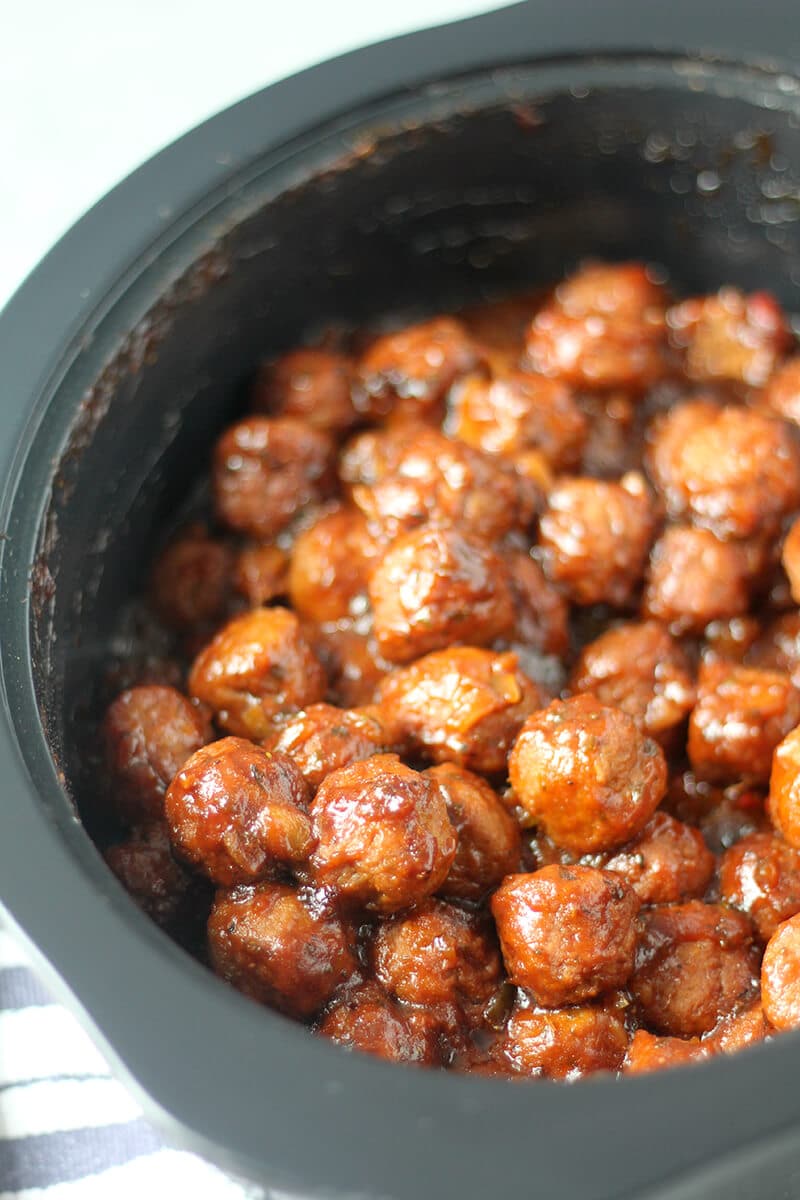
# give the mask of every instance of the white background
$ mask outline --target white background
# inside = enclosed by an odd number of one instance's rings
[[[147,157],[206,117],[268,83],[322,59],[384,37],[503,6],[481,0],[230,0],[28,0],[0,0],[0,308],[47,249],[91,204]]]

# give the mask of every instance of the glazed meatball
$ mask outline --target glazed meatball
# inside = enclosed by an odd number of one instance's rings
[[[651,501],[641,476],[632,474],[617,483],[582,478],[564,478],[559,481],[549,495],[547,508],[540,521],[540,541],[543,565],[548,577],[562,587],[572,601],[581,605],[605,603],[619,607],[629,603],[641,580],[654,529],[654,522]]]
[[[235,589],[246,599],[250,607],[260,607],[279,597],[285,597],[288,592],[288,580],[289,558],[285,551],[270,543],[254,543],[243,548],[239,553],[235,562],[233,581]]]
[[[541,654],[564,656],[568,653],[570,641],[568,618],[569,614],[567,602],[560,592],[546,578],[539,564],[527,552],[515,551],[505,555],[515,613],[514,628],[514,640]]]
[[[761,972],[761,991],[764,1014],[771,1025],[777,1030],[788,1030],[800,1027],[800,913],[779,925],[767,944],[763,958]]]
[[[394,666],[381,657],[371,626],[360,619],[354,621],[340,622],[315,629],[313,636],[314,651],[323,665],[329,680],[329,700],[343,708],[353,708],[372,704],[382,680]]]
[[[730,286],[720,290],[717,294],[684,301],[668,310],[667,319],[673,344],[685,351],[686,370],[690,377],[702,381],[727,380],[757,387],[763,385],[772,373],[780,357],[789,347],[791,338],[783,313],[773,297],[763,291],[747,296]]]
[[[209,954],[214,970],[243,993],[288,1015],[301,1020],[313,1017],[332,997],[337,987],[356,974],[357,963],[352,947],[353,935],[336,915],[315,904],[313,898],[305,902],[295,890],[284,884],[267,882],[218,893],[208,923]]]
[[[220,725],[233,734],[255,738],[266,736],[271,718],[278,712],[295,710],[322,699],[326,685],[324,670],[308,646],[296,615],[283,607],[255,609],[231,620],[220,630],[195,659],[189,676],[188,687],[191,695],[209,705]]]
[[[201,528],[193,528],[167,546],[158,557],[153,568],[151,580],[151,593],[153,605],[159,618],[173,630],[189,630],[217,620],[224,615],[229,597],[233,568],[233,555],[229,547],[219,540],[212,538]]]
[[[492,896],[491,907],[496,923],[506,969],[512,982],[528,990],[537,1004],[548,1009],[580,1003],[626,983],[633,968],[639,899],[618,875],[589,867],[552,865],[529,874],[510,875]]]
[[[375,975],[379,983],[397,999],[435,1011],[451,1009],[473,1026],[480,1024],[483,1010],[501,982],[500,956],[482,920],[442,901],[432,901],[411,915],[384,922],[377,931],[372,950]]]
[[[373,417],[388,414],[401,400],[404,413],[423,418],[441,416],[443,402],[448,390],[455,379],[473,369],[478,359],[477,349],[461,323],[449,317],[439,317],[377,338],[362,357],[359,364],[360,380],[366,392],[365,410]]]
[[[207,906],[200,882],[189,875],[175,860],[171,852],[169,837],[164,824],[153,824],[135,829],[128,839],[109,848],[104,855],[107,864],[138,906],[160,926],[178,938],[194,933],[198,913],[202,915]]]
[[[783,544],[781,557],[783,566],[789,581],[792,598],[796,604],[800,604],[800,517],[793,522],[787,534]]]
[[[541,695],[536,685],[523,674],[513,653],[496,653],[471,647],[462,647],[431,653],[409,666],[392,672],[381,684],[378,696],[383,715],[394,741],[408,741],[413,748],[436,762],[450,761],[481,773],[502,772],[505,768],[508,751],[525,719],[541,706]]]
[[[626,1074],[641,1074],[702,1061],[710,1056],[710,1047],[696,1038],[686,1038],[666,1036],[657,1036],[643,1029],[637,1029],[629,1045],[623,1068]]]
[[[502,1045],[503,1054],[515,1071],[528,1076],[573,1080],[596,1071],[617,1071],[623,1063],[628,1043],[628,1035],[622,1017],[614,1010],[588,1005],[555,1010],[529,1008],[516,1010],[508,1023]]]
[[[383,914],[392,913],[420,902],[440,888],[449,871],[457,849],[457,834],[449,819],[445,798],[436,781],[403,765],[395,755],[377,755],[329,773],[320,785],[312,806],[313,828],[318,843],[310,864],[314,883],[335,892],[345,903]]]
[[[293,607],[302,617],[319,622],[331,622],[346,618],[356,609],[363,606],[369,577],[378,548],[368,534],[364,517],[357,509],[342,507],[326,513],[297,537],[292,550],[289,574],[289,595]]]
[[[277,726],[263,743],[266,748],[286,754],[296,763],[311,789],[315,791],[330,772],[381,753],[390,748],[389,740],[379,718],[377,710],[348,710],[321,703],[312,705]]]
[[[508,455],[532,448],[540,450],[549,466],[558,471],[573,469],[579,465],[586,434],[586,421],[567,386],[559,381],[519,371],[513,371],[492,380],[478,374],[470,375],[455,386],[451,396],[451,408],[446,427],[451,435],[476,448],[493,454]]]
[[[107,710],[102,730],[113,787],[110,793],[110,800],[116,812],[125,822],[134,825],[163,818],[163,797],[173,777],[188,758],[211,738],[211,727],[205,712],[171,686],[143,685],[126,690],[117,697]]]
[[[720,897],[730,905],[749,915],[759,935],[764,942],[768,941],[779,924],[800,911],[800,853],[772,833],[762,832],[747,836],[726,851],[719,862]]]
[[[711,1034],[707,1035],[703,1044],[714,1053],[730,1054],[761,1041],[770,1036],[770,1030],[765,1018],[762,1004],[760,999],[743,1009],[722,1018]]]
[[[713,621],[734,618],[746,613],[749,602],[747,561],[739,544],[722,541],[708,530],[682,526],[674,526],[666,529],[653,547],[642,604],[643,612],[666,623],[675,634],[700,633]]]
[[[678,727],[685,721],[695,702],[695,689],[687,657],[682,647],[658,621],[627,622],[609,630],[584,648],[573,670],[569,687],[576,693],[591,693],[604,705],[617,708],[631,716],[643,732],[663,743],[668,743]]]
[[[374,527],[390,541],[401,533],[423,524],[457,525],[469,531],[471,537],[492,542],[513,529],[525,529],[530,525],[538,503],[539,489],[503,460],[449,439],[435,429],[419,431],[408,443],[402,443],[392,466],[372,485],[357,483],[352,486],[352,498]]]
[[[245,739],[229,737],[198,750],[175,776],[166,796],[165,813],[173,846],[181,858],[206,874],[216,884],[227,887],[261,880],[288,866],[301,864],[307,859],[314,845],[307,809],[310,792],[297,766],[286,755],[264,751]]]
[[[713,781],[729,782],[744,777],[763,784],[769,780],[773,753],[778,744],[800,721],[800,694],[786,675],[717,661],[708,661],[702,665],[698,680],[698,699],[689,722],[688,754],[692,766],[697,773]]]
[[[509,760],[509,776],[518,802],[531,824],[537,824],[557,846],[578,854],[614,849],[637,836],[644,828],[666,792],[667,772],[663,754],[657,743],[642,734],[631,717],[617,709],[604,706],[589,694],[553,703],[527,720],[517,739]]]
[[[332,468],[334,445],[329,435],[296,418],[251,416],[230,427],[216,443],[212,471],[212,484],[216,514],[227,527],[257,539],[268,540],[280,532],[302,508],[310,504],[323,501],[331,495],[333,484]]]
[[[760,397],[761,404],[775,415],[796,425],[800,424],[800,355],[789,359],[777,370],[769,378]]]
[[[705,842],[700,830],[684,823],[667,813],[658,810],[635,841],[606,860],[604,867],[621,875],[644,904],[664,904],[703,896],[714,872],[715,859]]]
[[[417,441],[435,446],[440,444],[435,434],[432,442],[430,436],[433,431],[424,422],[408,420],[396,425],[384,425],[376,429],[368,429],[353,436],[344,446],[339,456],[338,465],[339,478],[347,490],[358,485],[371,488],[397,469],[406,454],[410,453]]]
[[[768,806],[770,818],[774,826],[790,846],[800,851],[800,728],[794,728],[775,749],[770,777]]]
[[[355,380],[354,363],[344,354],[318,348],[304,348],[287,353],[271,363],[264,364],[257,375],[252,395],[253,408],[258,412],[301,419],[312,428],[337,434],[344,433],[356,423],[359,415],[354,406],[352,393]]]
[[[642,929],[636,949],[636,966],[629,985],[647,1025],[657,1033],[688,1037],[700,1035],[714,1028],[722,1016],[749,1002],[757,991],[757,957],[754,952],[752,926],[745,915],[720,905],[691,900],[684,904],[652,908],[642,915]]]
[[[458,848],[449,873],[440,890],[443,895],[456,900],[479,901],[508,874],[517,870],[520,862],[521,840],[518,824],[489,784],[479,776],[453,763],[444,763],[425,772],[437,782],[445,798],[449,816],[458,836]]]
[[[647,457],[650,475],[665,504],[669,516],[678,521],[687,519],[724,539],[774,535],[783,517],[800,503],[800,454],[787,427],[781,422],[745,408],[730,406],[720,408],[703,400],[682,404],[654,423]]]
[[[353,1049],[394,1062],[431,1066],[440,1064],[440,1055],[431,1031],[407,1018],[406,1014],[374,984],[367,984],[354,990],[331,1007],[319,1026],[319,1033],[346,1048]]]
[[[492,550],[455,530],[424,527],[397,538],[373,571],[369,581],[369,595],[374,616],[374,629],[381,655],[393,662],[404,663],[457,641],[476,645],[487,644],[509,632],[514,622],[514,607],[511,589],[504,563]]]
[[[546,375],[560,378],[574,385],[594,390],[623,387],[638,391],[644,390],[664,374],[665,300],[663,291],[651,280],[644,266],[632,263],[617,265],[591,264],[563,282],[556,290],[553,300],[535,315],[527,337],[527,352],[535,369]]]

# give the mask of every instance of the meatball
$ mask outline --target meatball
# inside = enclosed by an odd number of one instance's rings
[[[510,780],[518,802],[531,823],[538,825],[558,847],[579,854],[613,849],[637,836],[644,828],[666,792],[667,771],[663,753],[657,743],[642,734],[631,717],[617,709],[604,706],[589,694],[555,702],[527,720],[517,739],[509,760]]]
[[[458,836],[458,848],[449,873],[440,890],[443,895],[456,900],[479,901],[508,874],[517,870],[520,862],[521,840],[518,824],[489,784],[479,776],[453,763],[443,763],[424,772],[437,782],[445,798],[449,816]]]
[[[311,860],[313,882],[336,893],[344,902],[383,914],[392,913],[420,902],[440,888],[449,871],[457,849],[457,834],[449,819],[445,799],[436,781],[403,765],[395,755],[378,755],[331,772],[321,783],[312,806],[313,828],[318,843]]]
[[[230,886],[258,881],[292,864],[304,863],[313,848],[311,825],[307,812],[309,791],[298,768],[287,755],[266,752],[245,739],[229,737],[198,750],[175,777],[166,795],[165,813],[173,846],[182,859],[201,870],[217,885]]]
[[[751,1000],[757,990],[757,957],[754,952],[752,927],[747,917],[723,906],[692,900],[683,904],[652,908],[642,915],[642,929],[636,952],[636,966],[629,985],[647,1025],[657,1033],[688,1037],[700,1035],[714,1028],[720,1018]]]
[[[478,645],[487,644],[508,632],[514,622],[514,608],[511,589],[504,563],[492,550],[455,530],[424,527],[397,538],[373,571],[369,581],[369,595],[374,616],[374,630],[381,654],[390,661],[404,663],[457,641]]]
[[[763,958],[761,972],[761,991],[764,1014],[771,1025],[778,1030],[787,1030],[800,1027],[800,913],[779,925],[767,944]]]
[[[326,683],[323,668],[310,649],[301,631],[297,617],[287,609],[275,607],[255,609],[231,620],[221,629],[196,658],[190,672],[188,686],[191,695],[209,705],[221,726],[234,734],[255,738],[266,736],[270,720],[276,713],[299,709],[324,698]]]
[[[151,575],[151,593],[153,606],[160,620],[170,628],[181,631],[195,628],[217,620],[224,615],[229,597],[233,567],[233,555],[231,549],[222,542],[209,536],[202,528],[194,527],[168,545],[157,558]]]
[[[525,719],[542,705],[538,687],[523,674],[513,653],[496,653],[471,647],[462,647],[431,653],[409,666],[392,672],[381,684],[378,695],[383,715],[395,742],[408,741],[412,747],[435,762],[450,761],[478,772],[489,774],[504,771],[509,749]]]
[[[473,369],[478,360],[477,348],[460,322],[449,317],[436,317],[431,320],[376,338],[359,361],[360,380],[366,392],[365,410],[372,416],[386,415],[401,400],[404,414],[424,418],[441,416],[444,398],[455,379]]]
[[[512,982],[528,990],[538,1005],[549,1008],[578,1004],[626,983],[633,969],[636,938],[636,918],[640,905],[637,896],[618,875],[586,866],[552,864],[529,874],[510,875],[492,896],[491,907],[495,919],[506,969]]]
[[[347,710],[323,703],[312,705],[276,727],[264,742],[265,747],[288,755],[297,765],[311,789],[315,791],[330,772],[381,753],[390,748],[389,740],[375,710]]]
[[[622,1016],[611,1009],[587,1005],[554,1010],[520,1009],[513,1014],[506,1029],[502,1045],[503,1054],[515,1071],[529,1076],[573,1080],[596,1071],[617,1071],[623,1063],[628,1043],[628,1036]]]
[[[800,604],[800,518],[796,518],[787,534],[783,544],[781,558],[783,567],[789,580],[792,598],[796,604]]]
[[[217,516],[228,528],[266,541],[279,533],[301,509],[309,504],[322,501],[331,495],[333,483],[332,465],[334,445],[329,435],[296,418],[251,416],[230,427],[216,443],[212,471],[212,486]]]
[[[789,359],[778,369],[769,378],[760,396],[761,404],[773,414],[796,425],[800,424],[800,355]]]
[[[515,551],[505,555],[515,612],[514,639],[535,652],[550,655],[565,656],[569,649],[568,605],[564,597],[546,578],[539,564],[527,552]]]
[[[708,661],[701,666],[698,682],[698,699],[689,722],[688,754],[692,766],[697,773],[713,781],[734,781],[742,777],[765,783],[769,780],[773,753],[778,744],[800,721],[800,694],[786,675],[719,661]]]
[[[401,533],[426,523],[458,526],[469,530],[471,537],[491,542],[514,529],[525,529],[530,525],[538,503],[539,489],[505,461],[449,439],[435,429],[416,431],[413,438],[394,449],[388,461],[392,464],[373,485],[353,484],[352,498],[374,527],[390,541]]]
[[[301,1020],[313,1017],[332,997],[337,988],[357,973],[357,961],[352,947],[353,935],[337,916],[314,903],[313,898],[305,902],[295,890],[284,884],[267,882],[218,893],[208,923],[209,954],[213,970],[243,993],[288,1015]]]
[[[315,629],[313,636],[314,649],[327,672],[329,683],[329,700],[345,708],[352,708],[371,704],[383,679],[393,667],[380,654],[371,626],[360,620],[340,622]]]
[[[629,1045],[623,1069],[626,1074],[642,1074],[702,1061],[710,1056],[710,1046],[696,1038],[685,1038],[666,1036],[657,1036],[643,1029],[637,1029]]]
[[[784,515],[800,504],[800,453],[787,427],[781,422],[745,408],[730,406],[720,408],[704,400],[680,405],[655,422],[651,432],[648,460],[649,472],[671,518],[678,521],[687,519],[724,539],[774,535]]]
[[[343,354],[319,348],[306,348],[288,352],[273,362],[264,364],[257,375],[252,394],[252,404],[255,411],[301,419],[311,428],[337,434],[344,433],[356,423],[359,415],[354,406],[352,393],[355,380],[355,371],[353,361]]]
[[[528,332],[527,352],[537,371],[592,390],[625,387],[636,391],[644,390],[662,376],[665,370],[665,299],[663,290],[650,279],[644,266],[632,263],[618,265],[590,264],[562,283],[556,290],[553,300],[536,314]]]
[[[388,992],[401,1001],[421,1006],[433,1012],[451,1010],[462,1015],[471,1026],[480,1025],[483,1010],[502,981],[500,956],[483,922],[478,918],[442,901],[433,901],[409,916],[399,917],[381,924],[376,934],[372,950],[375,975],[378,981]]]
[[[760,999],[743,1009],[723,1017],[711,1034],[704,1039],[704,1045],[713,1052],[729,1054],[762,1041],[771,1034],[764,1016],[763,1006]]]
[[[768,805],[770,819],[778,832],[795,849],[800,850],[800,728],[794,728],[775,749],[770,777]]]
[[[586,420],[577,405],[569,388],[562,382],[520,371],[513,371],[490,380],[479,374],[470,375],[455,386],[451,396],[451,409],[446,428],[451,435],[476,448],[493,454],[508,455],[532,448],[540,450],[549,466],[558,471],[573,469],[579,465],[586,434]]]
[[[178,864],[171,853],[169,837],[165,825],[153,823],[145,827],[136,828],[127,839],[109,848],[104,855],[107,864],[138,906],[160,926],[178,938],[194,933],[198,914],[203,914],[205,899],[202,886]]]
[[[235,565],[233,581],[235,589],[246,599],[250,607],[259,607],[279,597],[286,597],[288,590],[288,577],[289,559],[285,551],[270,543],[253,543],[243,548],[238,554]]]
[[[685,301],[671,308],[666,315],[673,345],[685,350],[685,367],[690,377],[702,381],[727,380],[755,387],[763,385],[772,373],[780,357],[789,348],[791,336],[783,314],[775,299],[764,291],[746,295],[731,287],[725,287],[716,294]]]
[[[653,816],[637,839],[605,861],[604,867],[621,875],[644,904],[664,904],[702,896],[711,880],[715,865],[714,855],[707,847],[700,830],[684,823],[667,813],[658,811]]]
[[[780,838],[768,832],[760,832],[747,836],[725,851],[719,864],[720,895],[725,902],[749,915],[761,939],[767,942],[779,924],[800,911],[800,852],[788,845]]]
[[[122,692],[112,703],[106,713],[102,730],[113,787],[109,798],[117,814],[127,823],[135,825],[162,818],[164,794],[174,775],[192,754],[203,746],[211,737],[211,727],[205,712],[172,687],[157,685],[141,685]]]
[[[640,475],[631,474],[618,483],[581,478],[564,478],[559,481],[549,495],[547,508],[540,521],[540,541],[544,569],[550,579],[559,584],[573,602],[583,605],[605,603],[619,607],[629,603],[641,580],[654,529],[653,506]]]
[[[351,489],[357,485],[371,488],[397,469],[406,454],[410,453],[418,441],[435,446],[440,444],[436,434],[431,438],[432,430],[424,422],[407,420],[399,424],[383,426],[358,433],[347,442],[339,455],[338,466],[339,477],[345,488]]]
[[[749,600],[747,560],[739,544],[722,541],[708,530],[682,526],[674,526],[666,529],[653,547],[642,604],[643,612],[666,623],[675,634],[700,633],[713,621],[738,617],[747,611]]]
[[[369,536],[363,515],[353,508],[343,507],[326,513],[297,537],[292,550],[289,574],[289,594],[293,608],[305,618],[319,622],[331,622],[346,618],[359,608],[363,608],[369,576],[378,548]]]
[[[392,1062],[431,1066],[440,1065],[440,1055],[432,1031],[408,1019],[404,1012],[374,984],[366,984],[339,1000],[331,1007],[319,1026],[318,1032],[341,1046],[379,1057]]]
[[[682,647],[658,621],[627,622],[609,630],[584,648],[573,670],[569,686],[573,692],[593,694],[603,705],[617,708],[631,716],[643,732],[663,743],[668,743],[678,727],[685,721],[695,702],[695,689],[687,657]]]

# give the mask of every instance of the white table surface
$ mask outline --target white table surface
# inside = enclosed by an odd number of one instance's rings
[[[268,83],[328,57],[392,35],[503,6],[478,0],[301,0],[128,0],[0,0],[0,308],[56,239],[102,195],[146,158],[206,117]]]

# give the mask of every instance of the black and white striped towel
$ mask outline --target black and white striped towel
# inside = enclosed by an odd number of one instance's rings
[[[126,1089],[111,1076],[105,1060],[71,1015],[54,1001],[30,969],[20,948],[9,934],[0,930],[0,1200],[157,1200],[186,1196],[196,1200],[251,1200],[252,1191],[196,1156],[168,1147],[148,1123]]]

